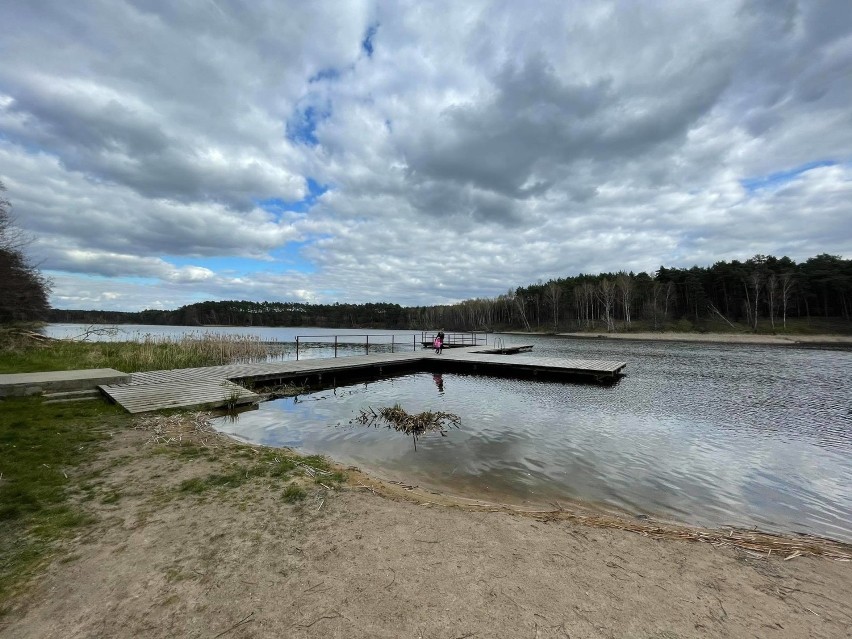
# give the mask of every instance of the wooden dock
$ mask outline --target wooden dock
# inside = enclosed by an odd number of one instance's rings
[[[236,364],[232,365],[133,373],[127,383],[100,385],[101,390],[131,413],[139,413],[172,408],[187,408],[205,409],[236,406],[259,402],[264,398],[249,388],[288,384],[310,386],[316,385],[333,386],[353,380],[416,371],[465,373],[548,379],[590,381],[596,383],[612,383],[620,377],[627,363],[592,360],[572,360],[493,354],[493,350],[481,346],[452,349],[439,355],[430,350],[422,352],[391,353],[253,364]]]
[[[39,372],[35,373],[0,374],[0,397],[35,395],[47,392],[72,391],[93,389],[103,384],[114,384],[127,382],[131,376],[113,369],[88,369],[82,370]]]

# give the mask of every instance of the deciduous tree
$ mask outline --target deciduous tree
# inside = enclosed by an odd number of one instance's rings
[[[48,299],[49,283],[29,261],[23,250],[27,242],[25,236],[15,224],[12,216],[10,203],[3,195],[6,189],[0,182],[0,323],[40,320],[44,318],[49,308]]]

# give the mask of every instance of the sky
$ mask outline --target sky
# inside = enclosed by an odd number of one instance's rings
[[[661,2],[649,0],[425,1],[146,0],[0,1],[0,178],[18,225],[33,238],[27,254],[54,283],[50,300],[55,308],[117,310],[170,309],[205,300],[439,304],[499,295],[516,287],[578,274],[699,266],[764,254],[801,260],[823,253],[852,258],[852,7],[847,0],[732,0]]]

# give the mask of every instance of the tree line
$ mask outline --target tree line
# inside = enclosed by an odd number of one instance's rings
[[[578,330],[695,330],[712,323],[738,330],[777,330],[787,328],[788,321],[833,319],[835,330],[852,330],[852,261],[825,253],[798,263],[787,257],[757,255],[745,261],[720,261],[709,267],[669,268],[661,266],[655,274],[619,272],[558,278],[517,288],[495,298],[469,300],[456,305],[420,307],[407,310],[414,325],[446,325],[465,330],[515,330],[556,332]]]
[[[0,324],[23,321],[44,320],[54,322],[159,324],[163,325],[304,326],[339,328],[432,329],[487,331],[518,330],[552,332],[579,330],[699,330],[713,321],[716,327],[726,324],[734,329],[775,330],[786,328],[789,321],[834,319],[833,330],[852,331],[852,260],[824,253],[798,263],[787,257],[757,255],[745,261],[718,262],[709,267],[671,268],[661,266],[655,274],[624,272],[575,275],[519,287],[497,297],[466,300],[456,304],[410,307],[389,303],[343,304],[310,304],[294,302],[212,301],[188,305],[174,310],[150,310],[131,312],[50,309],[48,299],[50,283],[24,253],[28,240],[15,226],[9,201],[3,196],[6,188],[0,182]]]
[[[442,327],[448,330],[489,331],[517,330],[551,332],[582,330],[694,330],[711,321],[739,330],[779,330],[787,327],[787,321],[816,318],[832,318],[852,327],[852,261],[822,253],[799,264],[790,259],[759,255],[745,261],[718,262],[712,266],[685,269],[661,267],[655,274],[624,272],[570,276],[520,287],[493,298],[473,299],[450,305],[407,307],[389,303],[347,304],[312,304],[287,302],[211,301],[188,305],[175,310],[149,310],[133,313],[102,311],[51,310],[48,316],[53,322],[164,324],[168,325],[311,326],[335,328],[425,329]]]
[[[406,315],[401,305],[388,303],[344,304],[313,304],[290,302],[208,301],[184,306],[174,310],[147,310],[136,312],[61,310],[55,308],[49,312],[49,321],[96,324],[115,324],[124,323],[156,325],[206,326],[235,326],[288,327],[307,326],[331,328],[368,328],[403,329],[408,328]]]

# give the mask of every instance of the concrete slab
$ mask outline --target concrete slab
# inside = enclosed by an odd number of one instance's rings
[[[121,384],[130,382],[130,375],[113,369],[106,368],[102,369],[93,369],[10,374],[0,374],[0,397],[19,396],[38,394],[53,391],[94,389],[103,384]]]

